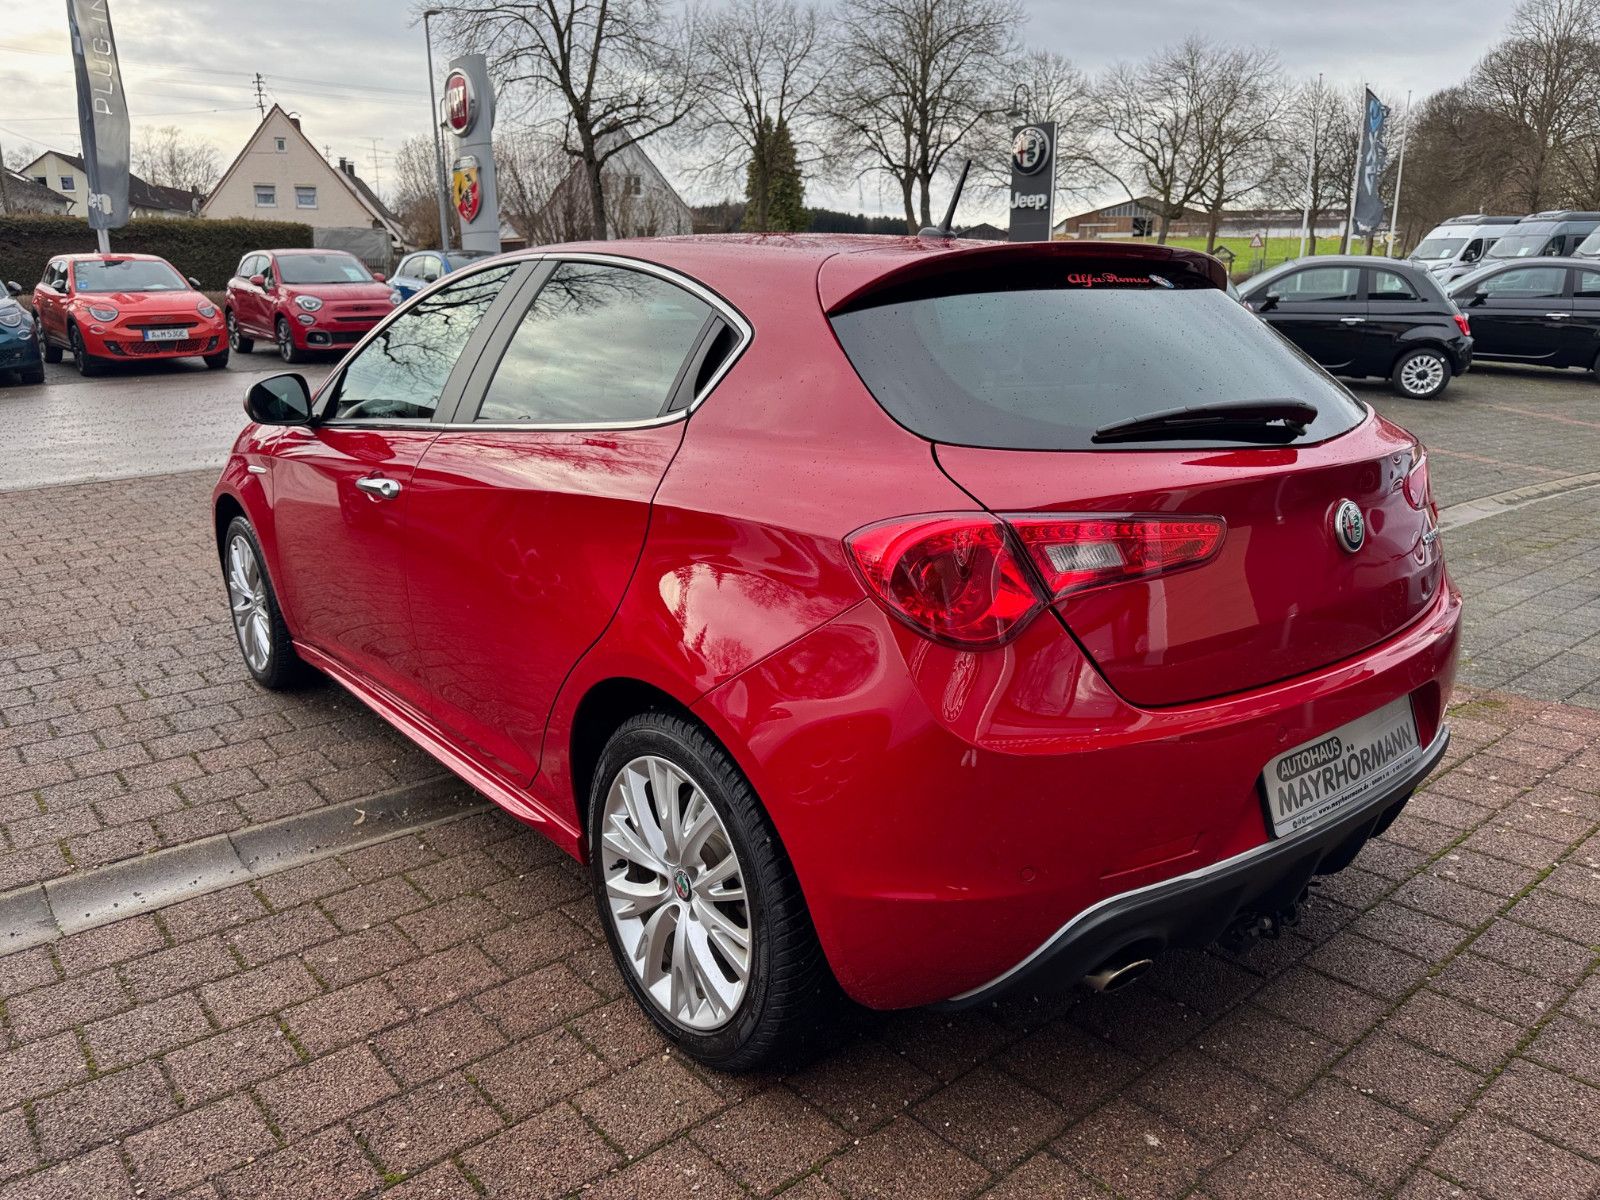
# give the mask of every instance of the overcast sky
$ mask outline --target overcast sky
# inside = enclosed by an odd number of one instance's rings
[[[428,131],[429,107],[422,31],[402,0],[110,0],[134,127],[177,124],[218,144],[225,165],[256,125],[254,74],[262,73],[267,99],[301,114],[305,131],[316,145],[357,161],[362,174],[387,191],[390,159],[406,136]],[[1228,41],[1271,45],[1292,73],[1354,84],[1368,79],[1387,102],[1400,107],[1409,89],[1419,97],[1458,81],[1500,34],[1513,0],[1143,0],[1122,4],[1093,0],[1023,0],[1031,18],[1023,34],[1030,47],[1060,51],[1091,72],[1193,32]],[[23,143],[76,151],[75,103],[64,5],[58,0],[0,0],[0,145]],[[894,198],[871,179],[832,193],[808,192],[810,203],[878,211]]]

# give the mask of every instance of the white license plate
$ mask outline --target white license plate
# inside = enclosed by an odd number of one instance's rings
[[[143,340],[148,342],[171,341],[183,340],[187,335],[187,329],[177,328],[175,329],[147,329],[143,331]]]
[[[1405,697],[1270,760],[1262,774],[1275,837],[1281,837],[1330,819],[1340,810],[1374,794],[1406,773],[1423,757],[1409,697]]]

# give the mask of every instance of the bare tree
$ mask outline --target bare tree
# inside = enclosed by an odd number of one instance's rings
[[[932,224],[930,193],[933,179],[953,164],[957,150],[981,124],[1003,111],[1010,96],[1000,94],[1014,51],[1021,10],[1016,0],[854,0],[840,15],[842,42],[827,100],[830,121],[842,151],[863,167],[890,177],[901,192],[908,233]]]
[[[445,37],[454,45],[486,54],[508,105],[519,99],[528,115],[548,116],[560,127],[563,150],[581,166],[587,187],[593,237],[605,238],[609,229],[604,166],[615,154],[678,126],[694,108],[700,95],[689,49],[695,42],[692,12],[680,18],[660,0],[453,0],[443,4]]]
[[[1192,37],[1173,46],[1163,48],[1139,64],[1116,63],[1102,78],[1096,88],[1095,119],[1103,137],[1100,165],[1132,198],[1149,197],[1159,215],[1158,242],[1166,243],[1173,221],[1183,217],[1200,194],[1207,148],[1202,140],[1205,69],[1213,51],[1204,38]]]
[[[427,135],[414,135],[404,140],[396,151],[392,168],[391,207],[399,220],[406,244],[414,246],[432,246],[439,240],[438,187],[434,142]],[[459,219],[453,206],[447,206],[448,230],[452,238],[459,237]]]
[[[696,142],[713,156],[701,172],[721,183],[731,183],[748,173],[753,193],[753,228],[767,229],[775,162],[774,130],[787,128],[802,168],[822,158],[820,89],[828,71],[832,51],[826,23],[816,9],[787,0],[731,0],[727,7],[709,17],[703,29],[703,105],[685,126]]]
[[[593,217],[586,189],[573,181],[575,165],[557,138],[536,130],[525,129],[500,134],[495,148],[497,185],[503,218],[533,244],[551,244],[590,237]],[[607,188],[608,225],[614,229],[615,199]]]
[[[206,195],[220,177],[219,149],[212,143],[189,135],[177,126],[168,125],[152,129],[142,129],[132,148],[131,163],[133,171],[148,182],[160,186],[189,189]]]
[[[20,171],[43,153],[39,147],[30,142],[23,141],[7,144],[0,156],[0,165],[15,171]]]
[[[1563,198],[1563,173],[1571,167],[1570,155],[1580,137],[1595,135],[1594,112],[1600,101],[1600,3],[1595,0],[1525,0],[1514,12],[1506,37],[1475,66],[1464,85],[1467,98],[1487,119],[1494,141],[1481,149],[1493,155],[1494,169],[1511,182],[1519,206],[1534,212]]]
[[[1279,167],[1281,148],[1277,125],[1287,99],[1276,53],[1266,48],[1218,48],[1209,50],[1201,64],[1204,75],[1199,98],[1196,133],[1201,142],[1200,177],[1197,194],[1207,214],[1207,253],[1214,249],[1225,208],[1262,189]]]
[[[1290,93],[1277,123],[1280,142],[1280,162],[1265,191],[1269,201],[1287,208],[1309,211],[1309,253],[1316,254],[1318,220],[1344,208],[1348,200],[1354,161],[1358,111],[1350,92],[1319,79],[1305,81]]]
[[[1092,91],[1089,79],[1070,59],[1056,52],[1036,50],[1025,54],[1011,64],[1001,79],[1013,81],[1004,98],[1008,102],[977,127],[960,150],[974,161],[974,179],[967,184],[970,190],[979,181],[986,191],[1009,202],[1010,180],[1009,148],[1012,127],[1021,122],[1050,121],[1057,122],[1056,162],[1057,212],[1061,196],[1086,196],[1104,181],[1093,146]],[[1010,106],[1014,98],[1021,108]]]

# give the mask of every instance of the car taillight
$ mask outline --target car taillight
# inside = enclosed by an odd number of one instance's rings
[[[998,646],[1015,637],[1047,603],[1066,595],[1203,563],[1219,551],[1226,528],[1219,518],[1114,517],[1007,514],[1003,522],[983,513],[922,515],[883,522],[860,529],[845,539],[851,557],[870,594],[892,615],[935,641],[967,648]]]
[[[1465,336],[1471,336],[1471,333],[1468,316],[1458,312],[1454,316],[1454,320],[1461,332]]]
[[[1053,600],[1082,591],[1198,565],[1209,560],[1220,550],[1226,529],[1223,520],[1215,517],[1103,516],[1089,515],[1058,517],[1009,513],[1005,518],[1017,534]]]
[[[1412,454],[1412,465],[1403,482],[1403,490],[1407,501],[1414,509],[1430,511],[1437,518],[1437,507],[1433,498],[1426,453],[1419,443],[1414,448]]]
[[[893,615],[927,637],[963,647],[996,646],[1012,638],[1044,605],[999,521],[982,513],[919,516],[883,522],[860,529],[846,538],[846,545],[869,592]]]

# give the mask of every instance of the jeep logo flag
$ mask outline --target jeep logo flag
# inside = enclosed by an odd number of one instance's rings
[[[87,208],[89,226],[99,231],[123,227],[129,220],[130,127],[107,0],[67,0],[71,44],[75,70],[82,151],[88,183]]]
[[[1011,183],[1009,201],[1009,240],[1013,242],[1046,241],[1051,238],[1056,168],[1054,153],[1057,126],[1055,122],[1040,122],[1017,127],[1013,132],[1011,159]]]

